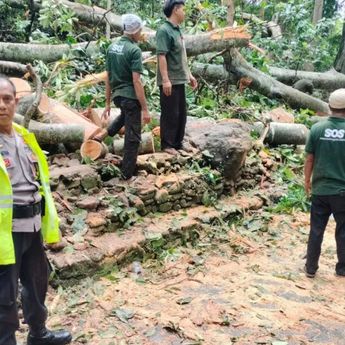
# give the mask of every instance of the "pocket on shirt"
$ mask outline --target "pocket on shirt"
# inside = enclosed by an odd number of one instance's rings
[[[0,305],[5,306],[11,306],[14,302],[15,298],[14,297],[14,290],[13,283],[11,277],[12,265],[0,265]]]
[[[37,177],[38,169],[38,160],[36,156],[31,152],[27,152],[27,157],[30,163],[30,168],[31,166],[32,173],[35,178]]]

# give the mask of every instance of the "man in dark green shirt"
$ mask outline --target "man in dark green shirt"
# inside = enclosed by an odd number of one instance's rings
[[[307,154],[305,164],[305,187],[307,194],[312,193],[311,221],[305,270],[307,277],[313,278],[318,268],[318,263],[320,255],[324,232],[331,214],[333,214],[336,224],[336,231],[335,235],[336,239],[338,261],[336,265],[336,274],[339,276],[345,276],[345,89],[340,89],[335,91],[330,95],[329,102],[329,106],[332,114],[327,120],[319,122],[312,127],[307,142],[305,150]]]
[[[114,136],[125,125],[125,137],[124,152],[121,170],[124,178],[129,179],[132,177],[135,171],[139,145],[141,140],[141,112],[145,123],[150,122],[150,117],[148,109],[143,86],[140,77],[143,71],[142,58],[141,50],[136,43],[141,39],[141,32],[144,24],[140,18],[133,14],[127,14],[122,17],[123,23],[124,33],[122,37],[110,46],[107,53],[106,66],[107,73],[106,86],[106,107],[102,117],[106,119],[110,116],[111,102],[112,98],[117,107],[121,108],[121,113],[109,126],[105,132],[95,137],[96,140],[102,140],[107,135]]]
[[[168,19],[158,30],[156,35],[157,45],[158,66],[157,75],[157,82],[160,88],[161,119],[160,122],[161,144],[162,150],[172,154],[176,154],[178,149],[183,149],[183,141],[187,116],[186,107],[185,84],[190,83],[193,89],[197,88],[197,82],[190,72],[188,67],[186,51],[182,33],[179,26],[185,19],[184,6],[185,0],[166,0],[164,6],[164,13]]]

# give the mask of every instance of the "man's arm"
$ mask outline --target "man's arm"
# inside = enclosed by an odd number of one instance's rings
[[[168,75],[168,71],[167,64],[166,56],[163,54],[159,54],[158,56],[159,64],[159,68],[162,78],[162,82],[163,92],[166,96],[170,96],[172,91],[172,85]]]
[[[308,196],[310,194],[311,188],[311,178],[313,170],[314,160],[314,155],[310,153],[307,153],[307,155],[305,159],[304,169],[305,181],[305,190]]]
[[[150,122],[150,116],[148,110],[146,99],[145,95],[144,88],[141,81],[140,73],[136,72],[132,72],[132,75],[135,92],[142,109],[143,119],[144,123],[146,123]]]

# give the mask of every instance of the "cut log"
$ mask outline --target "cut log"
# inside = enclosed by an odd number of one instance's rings
[[[108,149],[106,145],[102,142],[103,143],[93,140],[86,140],[82,145],[80,149],[81,156],[84,158],[89,158],[92,160],[96,160],[100,158],[104,158],[107,153],[108,153]]]
[[[84,129],[84,133],[85,141],[91,137],[96,133],[98,133],[101,129],[84,116],[74,110],[59,102],[50,98],[48,104],[44,104],[45,110],[47,110],[46,114],[43,119],[44,122],[56,123],[67,124],[74,124],[82,126]]]
[[[302,124],[280,123],[274,122],[270,122],[268,130],[265,136],[264,142],[271,145],[280,145],[284,144],[289,145],[304,145],[306,141],[309,131],[307,127]],[[254,128],[260,135],[265,132],[266,127],[263,123],[259,122],[254,124]]]
[[[15,85],[16,91],[16,95],[19,99],[23,97],[28,95],[32,95],[32,89],[29,83],[25,80],[21,78],[17,78],[13,77],[15,78],[10,78],[10,79],[13,83]]]
[[[147,133],[142,133],[140,146],[139,149],[139,154],[155,153],[154,140],[151,132],[145,132]],[[118,155],[123,155],[124,143],[124,138],[120,139],[118,139],[113,141],[113,149],[115,154]]]
[[[40,145],[49,145],[68,144],[72,143],[80,146],[84,139],[84,128],[79,125],[55,124],[45,124],[32,120],[31,119],[29,126],[29,130],[35,134],[37,140]],[[16,113],[14,120],[16,123],[20,124],[24,121],[24,117]]]

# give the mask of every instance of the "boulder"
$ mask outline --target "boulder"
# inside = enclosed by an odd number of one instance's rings
[[[202,151],[207,151],[207,155],[209,159],[210,163],[213,168],[221,169],[225,178],[229,180],[234,180],[244,163],[248,152],[252,147],[252,141],[250,135],[250,129],[248,125],[240,121],[223,121],[217,122],[211,119],[189,119],[186,129],[185,139],[192,145]]]

